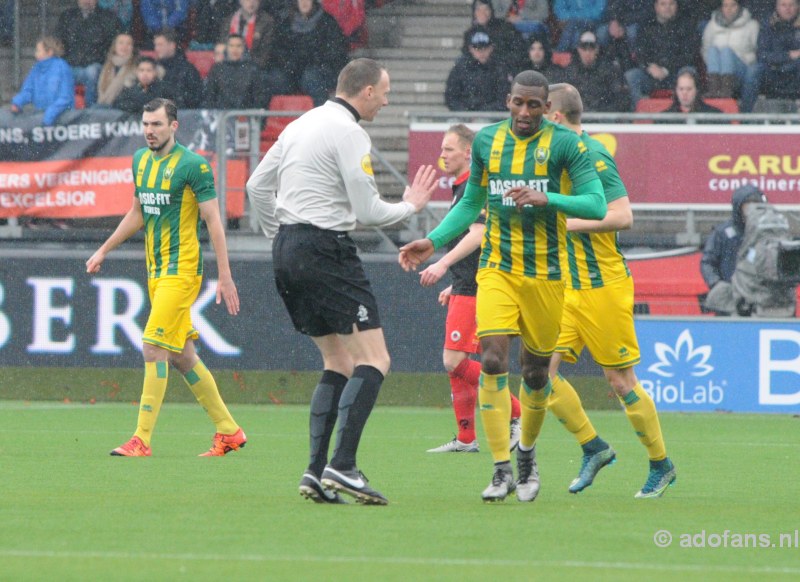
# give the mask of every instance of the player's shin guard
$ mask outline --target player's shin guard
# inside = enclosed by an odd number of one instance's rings
[[[204,409],[216,427],[216,432],[226,435],[235,434],[240,427],[234,420],[221,397],[216,383],[213,376],[201,360],[192,369],[184,375],[184,380],[195,396],[198,402]]]
[[[318,479],[327,464],[329,445],[338,413],[339,402],[345,386],[348,380],[346,376],[330,370],[324,370],[312,396],[310,407],[309,429],[310,441],[310,450],[309,469]]]
[[[475,439],[475,409],[480,371],[480,362],[466,358],[449,375],[453,406],[458,428],[458,440],[464,443],[472,443]]]
[[[531,389],[523,380],[520,391],[519,396],[521,407],[521,430],[520,447],[524,450],[531,450],[535,444],[542,427],[546,414],[551,390],[551,384],[549,380],[543,388],[538,390]]]
[[[168,362],[145,362],[145,369],[142,394],[140,404],[136,430],[134,434],[142,440],[146,446],[150,446],[151,438],[166,391],[168,380]]]
[[[552,390],[548,404],[548,409],[554,414],[561,424],[575,436],[579,444],[583,445],[598,436],[583,407],[579,396],[571,383],[558,373],[551,379]]]
[[[654,402],[648,393],[642,387],[638,381],[633,390],[624,397],[620,399],[624,406],[626,414],[640,441],[646,447],[650,461],[663,460],[666,456],[666,451],[659,420]]]
[[[329,464],[335,469],[344,470],[351,470],[356,467],[356,455],[362,432],[374,405],[384,378],[383,374],[376,368],[366,365],[360,365],[355,368],[353,375],[346,383],[339,401],[338,416],[338,427],[335,452]]]
[[[511,406],[510,393],[508,386],[508,373],[494,375],[481,372],[478,395],[481,419],[490,449],[495,463],[510,462],[510,446],[509,423]]]

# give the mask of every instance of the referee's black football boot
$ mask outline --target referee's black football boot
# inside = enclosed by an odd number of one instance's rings
[[[382,494],[368,485],[368,480],[358,468],[354,468],[350,470],[341,470],[335,469],[328,465],[323,471],[321,480],[322,484],[325,488],[350,495],[354,497],[358,503],[366,505],[388,505],[388,500]]]
[[[305,498],[320,504],[348,504],[336,491],[329,491],[324,488],[316,476],[311,471],[306,471],[302,477],[299,486],[299,494]]]

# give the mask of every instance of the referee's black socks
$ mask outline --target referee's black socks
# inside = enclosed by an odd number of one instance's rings
[[[345,386],[339,401],[338,418],[339,424],[337,434],[336,449],[330,463],[333,468],[341,470],[352,470],[356,465],[356,455],[362,432],[377,399],[384,376],[378,369],[367,365],[360,365],[355,368],[353,375]]]
[[[309,423],[310,445],[310,453],[309,468],[319,479],[327,462],[328,451],[330,441],[338,413],[339,401],[349,378],[332,370],[324,370],[311,398]]]

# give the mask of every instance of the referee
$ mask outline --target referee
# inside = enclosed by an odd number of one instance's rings
[[[335,98],[301,116],[286,128],[247,182],[247,190],[257,219],[268,239],[274,236],[273,257],[276,285],[296,329],[312,339],[322,355],[324,368],[310,405],[310,462],[299,484],[300,495],[319,503],[343,503],[337,492],[349,494],[361,503],[386,505],[388,499],[370,486],[355,462],[360,438],[390,364],[376,302],[349,232],[356,228],[356,221],[369,226],[386,226],[404,220],[424,207],[435,188],[435,168],[423,165],[397,205],[382,201],[377,190],[370,161],[371,140],[358,121],[372,121],[383,106],[387,105],[390,86],[388,71],[369,58],[351,60],[339,74]],[[338,419],[335,452],[328,463],[329,442]]]

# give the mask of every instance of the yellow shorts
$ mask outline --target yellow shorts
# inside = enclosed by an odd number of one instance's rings
[[[526,350],[535,355],[550,356],[555,349],[559,332],[564,294],[564,281],[553,281],[511,274],[495,269],[479,269],[476,278],[478,285],[476,309],[477,325],[477,334],[479,338],[495,335],[519,335]]]
[[[556,351],[562,354],[565,361],[575,363],[584,347],[588,348],[595,361],[604,368],[625,368],[640,363],[640,352],[635,331],[633,314],[634,298],[633,278],[628,277],[599,288],[582,290],[566,289],[564,308]]]
[[[182,352],[188,338],[195,340],[200,336],[192,325],[190,309],[197,297],[201,288],[202,276],[167,276],[148,280],[148,287],[151,304],[151,311],[143,335],[143,342],[164,348],[170,351],[177,352]]]

